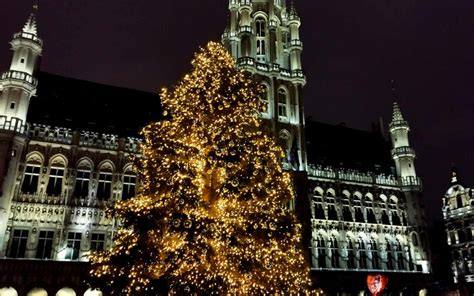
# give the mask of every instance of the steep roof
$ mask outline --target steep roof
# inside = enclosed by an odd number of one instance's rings
[[[307,148],[308,164],[316,164],[354,169],[361,171],[368,171],[394,174],[394,164],[391,156],[391,145],[378,131],[366,131],[349,128],[342,125],[332,125],[311,120],[307,120],[305,130]]]
[[[38,83],[37,96],[31,99],[27,120],[28,122],[70,128],[74,130],[86,130],[95,132],[125,136],[137,136],[140,129],[151,121],[159,120],[161,116],[161,108],[158,94],[151,93],[119,87],[105,85],[61,76],[43,72],[37,73]]]

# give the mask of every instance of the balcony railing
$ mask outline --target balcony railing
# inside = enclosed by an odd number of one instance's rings
[[[32,203],[42,204],[53,205],[65,205],[66,203],[66,198],[64,195],[56,196],[51,196],[44,193],[37,193],[33,194],[23,193],[21,192],[15,196],[13,200],[17,202]]]
[[[250,35],[253,31],[251,26],[240,26],[239,29],[239,33],[250,33]]]
[[[28,131],[28,135],[31,139],[57,143],[70,144],[72,143],[73,133],[71,129],[59,127],[54,127],[32,123],[29,127]]]
[[[24,32],[19,32],[14,34],[14,39],[21,38],[30,40],[35,42],[39,45],[41,46],[43,45],[43,41],[35,35],[30,33]]]
[[[401,184],[399,180],[394,176],[390,175],[368,173],[363,173],[356,170],[351,170],[334,168],[330,167],[324,167],[310,164],[308,167],[308,176],[310,177],[330,179],[339,180],[358,183],[373,184],[384,186],[396,187]]]
[[[27,128],[27,127],[21,119],[17,118],[9,118],[6,116],[0,116],[0,130],[7,131],[11,131],[16,132],[22,134],[26,134]]]
[[[404,155],[415,156],[416,154],[413,148],[412,148],[408,146],[403,146],[405,147],[398,147],[394,149],[393,148],[391,152],[392,156],[400,156]]]
[[[12,80],[25,81],[34,86],[37,86],[37,79],[36,79],[31,75],[25,72],[18,71],[12,70],[8,70],[10,71],[3,72],[1,76],[1,80],[12,79]]]
[[[296,39],[295,40],[291,40],[289,44],[289,47],[296,47],[301,48],[303,47],[303,43],[300,40]]]

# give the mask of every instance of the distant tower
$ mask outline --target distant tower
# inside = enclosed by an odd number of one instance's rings
[[[223,43],[237,61],[238,67],[253,73],[265,88],[265,92],[262,99],[267,107],[262,117],[266,119],[269,128],[273,130],[278,137],[281,144],[286,150],[288,156],[284,164],[286,169],[298,171],[305,171],[307,166],[304,136],[304,121],[302,89],[306,82],[301,63],[302,43],[299,36],[300,19],[293,4],[288,11],[285,0],[229,0],[230,22],[222,37]]]
[[[410,255],[417,267],[420,271],[427,272],[431,272],[429,246],[426,227],[427,223],[424,208],[421,191],[421,182],[416,173],[414,161],[416,157],[414,149],[410,147],[408,133],[410,129],[408,123],[404,118],[397,102],[393,102],[393,110],[392,121],[389,126],[393,148],[392,153],[392,157],[395,163],[397,174],[399,178],[401,187],[405,195],[407,208],[407,217],[409,229],[409,242],[411,246],[412,253]]]
[[[0,79],[0,190],[0,256],[4,256],[9,234],[7,226],[7,219],[9,214],[11,201],[15,192],[16,173],[18,169],[20,156],[25,146],[26,138],[26,120],[30,98],[36,93],[37,81],[34,76],[37,65],[38,58],[41,54],[42,50],[42,41],[38,36],[37,31],[36,14],[37,6],[35,5],[23,28],[20,32],[14,34],[11,43],[13,54],[11,65],[9,70],[1,74]]]
[[[395,162],[397,174],[401,179],[403,185],[412,186],[419,186],[418,179],[416,174],[414,161],[416,156],[415,151],[410,147],[408,133],[410,130],[408,123],[404,118],[396,101],[393,104],[393,112],[392,121],[389,126],[393,145],[392,156]]]

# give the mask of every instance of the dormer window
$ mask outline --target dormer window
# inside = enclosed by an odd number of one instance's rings
[[[23,58],[21,58],[20,63],[24,64],[25,63],[25,59]]]
[[[10,107],[10,109],[14,109],[15,107],[15,102],[11,102]]]

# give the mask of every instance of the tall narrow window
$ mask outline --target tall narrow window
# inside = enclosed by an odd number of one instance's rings
[[[65,259],[73,260],[77,260],[79,257],[82,234],[83,233],[75,232],[69,232],[68,235],[66,250],[66,254]]]
[[[111,193],[111,189],[112,173],[110,172],[100,172],[99,175],[97,193],[97,198],[101,200],[106,200],[110,199]]]
[[[22,192],[25,193],[33,194],[37,192],[39,176],[40,174],[40,167],[38,166],[27,165],[25,169],[23,181],[21,189]]]
[[[386,243],[387,259],[387,269],[389,270],[393,270],[394,268],[393,260],[393,256],[391,246],[391,244],[387,239]]]
[[[321,197],[317,197],[314,199],[315,207],[315,218],[318,219],[326,219],[322,203],[322,199]]]
[[[326,256],[325,243],[323,238],[322,237],[318,237],[317,240],[317,249],[318,263],[318,267],[321,268],[326,268]]]
[[[349,269],[353,269],[356,268],[355,263],[355,257],[353,244],[351,239],[349,237],[348,240],[348,259],[347,266]]]
[[[359,268],[362,269],[367,269],[367,253],[365,244],[363,240],[361,239],[359,239]]]
[[[51,196],[57,196],[61,195],[62,191],[62,186],[64,175],[64,168],[51,167],[50,172],[49,179],[47,188],[46,193]]]
[[[105,240],[105,234],[103,233],[92,233],[91,240],[90,250],[100,251],[104,250]]]
[[[372,240],[371,242],[371,246],[372,264],[372,268],[375,269],[380,269],[379,263],[379,259],[378,246],[375,240]]]
[[[279,89],[278,92],[278,113],[279,119],[284,120],[286,120],[288,116],[287,103],[287,94],[285,90],[281,89]]]
[[[402,246],[400,242],[397,242],[396,248],[397,262],[397,269],[400,270],[404,270],[405,268],[404,259],[403,250]]]
[[[270,114],[269,109],[269,96],[268,87],[264,85],[263,88],[264,89],[262,95],[261,99],[263,107],[264,107],[264,111],[261,113],[266,114]]]
[[[135,196],[136,179],[136,175],[132,172],[129,171],[124,173],[123,178],[123,182],[122,199],[126,200],[131,198]]]
[[[29,232],[28,230],[20,229],[14,229],[9,250],[9,257],[16,258],[25,258],[26,249],[28,238]]]
[[[256,28],[256,55],[257,61],[261,62],[265,62],[266,60],[266,47],[265,20],[262,18],[257,18],[255,22]]]
[[[79,198],[87,198],[89,195],[89,186],[91,174],[92,173],[88,170],[78,170],[77,173],[76,177],[76,181],[74,191],[74,197]]]
[[[54,235],[54,231],[40,231],[38,239],[38,244],[36,254],[36,258],[39,259],[51,259]]]
[[[331,251],[331,267],[334,268],[338,268],[340,267],[339,262],[339,254],[338,243],[335,237],[332,237],[331,240],[331,247],[330,245]]]

